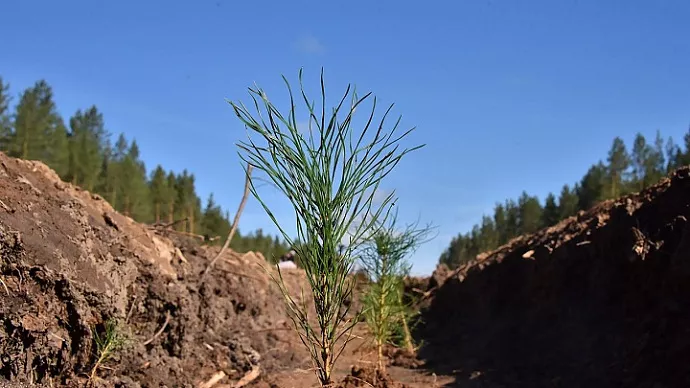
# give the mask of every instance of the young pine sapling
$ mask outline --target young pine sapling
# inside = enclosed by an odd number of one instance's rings
[[[126,346],[129,341],[129,337],[125,332],[123,326],[117,322],[113,317],[105,322],[103,335],[101,335],[94,329],[95,354],[96,360],[92,368],[89,378],[89,382],[93,381],[99,368],[107,361]]]
[[[377,361],[379,370],[385,370],[383,352],[384,346],[390,343],[396,331],[402,330],[404,342],[409,351],[413,346],[408,321],[410,314],[409,308],[404,301],[404,278],[409,275],[411,267],[406,260],[406,256],[414,251],[428,235],[431,230],[430,226],[418,230],[415,225],[409,225],[404,229],[399,230],[395,227],[397,214],[392,217],[388,226],[377,229],[364,245],[359,255],[364,270],[371,282],[363,297],[364,313],[365,320],[369,328],[377,350]]]
[[[322,385],[331,384],[334,364],[350,338],[351,331],[357,320],[347,317],[349,306],[342,308],[345,301],[352,297],[353,285],[350,273],[355,261],[353,254],[364,236],[377,226],[376,221],[386,219],[392,205],[393,193],[387,196],[378,207],[372,206],[375,192],[383,178],[395,167],[404,155],[423,146],[401,149],[400,140],[415,128],[396,134],[400,119],[395,122],[391,130],[383,130],[392,104],[375,124],[376,100],[374,96],[371,112],[364,118],[360,132],[352,130],[355,111],[362,108],[371,93],[359,98],[349,85],[339,103],[327,114],[325,85],[322,69],[320,107],[309,100],[304,89],[301,69],[299,75],[300,93],[309,117],[308,124],[299,127],[294,98],[289,82],[283,77],[289,93],[290,109],[286,116],[280,113],[261,88],[248,88],[257,114],[253,116],[243,104],[231,104],[237,116],[253,134],[259,135],[260,143],[250,139],[238,144],[241,159],[268,175],[268,179],[291,201],[296,219],[297,239],[301,242],[295,249],[310,286],[316,313],[316,323],[310,322],[306,302],[299,303],[290,295],[280,272],[273,278],[283,294],[289,316],[314,362],[317,376]],[[256,189],[252,178],[251,191],[289,244],[294,243],[283,223],[278,221]],[[339,249],[344,241],[346,249]]]

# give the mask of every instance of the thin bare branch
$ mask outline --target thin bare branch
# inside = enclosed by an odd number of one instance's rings
[[[198,388],[211,388],[227,376],[224,371],[218,371],[208,380],[198,386]]]
[[[143,343],[143,345],[147,345],[151,343],[162,334],[165,329],[169,323],[171,317],[169,311],[166,311],[166,317],[164,322],[160,329],[149,339]]]
[[[203,283],[205,277],[211,269],[216,262],[223,254],[228,248],[233,237],[236,232],[239,221],[244,208],[248,197],[250,192],[251,174],[253,167],[251,164],[247,164],[246,177],[244,191],[243,196],[240,203],[237,211],[235,215],[231,229],[227,238],[223,246],[218,253],[210,263],[205,270],[201,277],[199,284]]]

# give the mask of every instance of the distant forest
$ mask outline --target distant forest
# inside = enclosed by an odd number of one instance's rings
[[[683,149],[670,138],[664,140],[658,130],[653,142],[648,142],[643,135],[639,133],[635,136],[630,153],[620,136],[614,139],[606,160],[592,165],[581,180],[573,185],[564,185],[558,195],[549,192],[542,204],[537,196],[530,196],[524,190],[517,200],[510,199],[495,205],[493,216],[483,216],[480,224],[476,224],[470,232],[459,235],[452,240],[449,247],[442,254],[439,261],[453,268],[474,259],[478,254],[495,249],[504,244],[514,237],[535,232],[545,227],[551,226],[581,210],[588,210],[594,205],[604,200],[616,198],[629,193],[639,191],[656,183],[670,172],[678,167],[690,164],[690,130],[685,135]]]
[[[175,225],[175,230],[212,237],[220,236],[219,243],[227,234],[231,226],[230,214],[217,205],[211,193],[204,204],[196,193],[194,175],[186,170],[176,174],[158,165],[148,174],[135,139],[129,140],[121,133],[112,145],[112,134],[106,130],[103,115],[95,105],[76,112],[66,122],[57,112],[52,89],[46,81],[40,80],[19,94],[14,107],[9,85],[0,76],[0,150],[13,157],[42,161],[55,170],[62,179],[102,196],[118,211],[142,223],[170,223],[178,220],[189,219]],[[520,235],[534,232],[591,207],[601,201],[643,189],[657,182],[669,172],[680,166],[690,164],[690,129],[684,137],[682,148],[672,138],[664,139],[658,131],[653,142],[648,142],[642,134],[636,134],[630,152],[624,141],[618,137],[614,139],[606,160],[592,165],[580,181],[572,185],[564,185],[558,195],[550,193],[542,202],[524,191],[518,199],[496,204],[493,216],[483,216],[480,224],[475,225],[471,231],[455,237],[438,260],[453,268],[473,259],[480,253],[492,250]],[[283,254],[288,248],[282,239],[264,234],[261,229],[247,234],[237,233],[230,246],[237,251],[260,251],[270,260]]]
[[[142,223],[171,223],[178,220],[189,220],[175,225],[175,230],[212,237],[221,236],[214,243],[222,242],[231,228],[230,214],[215,203],[212,193],[203,205],[195,190],[195,176],[186,170],[179,173],[166,170],[158,164],[149,175],[140,155],[139,148],[135,140],[128,141],[124,134],[120,134],[112,145],[110,132],[106,130],[103,115],[95,105],[76,112],[66,122],[57,112],[52,89],[46,81],[40,80],[19,94],[17,102],[12,108],[13,99],[10,93],[10,86],[0,76],[0,150],[13,157],[30,160],[40,160],[56,171],[62,179],[102,196],[118,211]],[[261,229],[244,235],[238,229],[230,245],[234,250],[242,252],[250,250],[262,252],[268,260],[281,256],[288,248],[282,239],[263,234]]]

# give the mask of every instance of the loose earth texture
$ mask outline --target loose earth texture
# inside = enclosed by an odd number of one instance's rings
[[[266,271],[267,261],[258,253],[227,251],[205,278],[200,276],[220,249],[136,222],[114,211],[102,198],[63,182],[44,164],[0,155],[0,387],[46,386],[149,387],[318,387],[309,356],[286,317],[282,296]],[[387,348],[388,365],[386,373],[375,372],[374,352],[363,325],[356,326],[354,339],[338,362],[334,377],[336,387],[690,387],[690,369],[685,365],[690,356],[690,225],[690,168],[684,168],[644,192],[605,203],[533,235],[521,237],[453,272],[441,266],[431,278],[409,278],[409,293],[422,297],[422,322],[414,332],[421,347],[417,355]],[[116,319],[126,342],[91,375],[96,361],[95,340],[109,319]],[[296,269],[282,272],[292,296],[309,289],[302,270]]]
[[[657,185],[642,192],[613,201],[608,201],[535,234],[521,237],[461,268],[445,280],[433,294],[424,313],[425,326],[416,333],[428,342],[418,355],[427,361],[426,366],[437,373],[458,375],[458,383],[472,381],[507,387],[690,387],[690,304],[690,168],[685,166]]]
[[[285,313],[283,297],[264,269],[268,264],[260,254],[228,251],[201,282],[200,276],[220,249],[140,224],[118,213],[103,199],[64,182],[43,163],[10,158],[0,152],[0,326],[0,382],[9,386],[87,386],[96,358],[94,336],[103,335],[104,323],[113,317],[121,322],[121,331],[127,338],[125,346],[102,364],[91,383],[102,387],[196,387],[213,380],[216,386],[258,385],[307,387],[317,385],[310,359]],[[352,365],[364,360],[367,344],[359,342],[342,355],[335,378],[340,379],[349,372]],[[302,270],[283,270],[291,295],[297,296],[309,287]]]
[[[103,322],[110,318],[117,318],[124,322],[122,332],[128,336],[127,345],[98,371],[96,383],[106,386],[194,386],[218,372],[224,372],[226,382],[240,379],[258,366],[270,370],[301,365],[304,357],[289,331],[280,296],[261,267],[267,263],[259,254],[229,252],[200,284],[200,275],[218,250],[179,239],[174,241],[117,213],[102,199],[63,182],[42,163],[12,159],[0,154],[0,253],[2,257],[0,318],[3,324],[0,333],[1,376],[11,381],[76,386],[85,384],[94,362],[94,335],[103,330]],[[298,289],[303,279],[295,272],[284,274],[291,287]]]

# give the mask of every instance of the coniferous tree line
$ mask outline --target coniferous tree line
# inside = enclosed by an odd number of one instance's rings
[[[0,76],[0,150],[13,157],[30,160],[40,160],[52,168],[62,179],[102,196],[118,211],[140,222],[170,224],[179,220],[188,219],[174,225],[175,230],[212,237],[219,236],[218,243],[229,233],[231,226],[230,215],[216,203],[211,193],[204,205],[195,190],[195,176],[186,170],[177,174],[157,165],[149,175],[140,154],[136,140],[129,140],[121,133],[112,145],[111,134],[106,130],[103,115],[95,106],[75,112],[66,122],[57,111],[52,89],[46,81],[40,80],[31,87],[20,93],[13,108],[9,85]],[[283,254],[288,248],[280,238],[263,234],[261,229],[243,236],[238,229],[230,246],[239,252],[252,250],[261,252],[270,260]]]
[[[493,216],[483,216],[481,222],[473,227],[470,232],[458,235],[451,242],[449,247],[442,254],[439,261],[453,268],[474,259],[480,253],[492,250],[506,243],[514,237],[535,232],[542,228],[551,226],[581,210],[587,210],[601,201],[616,198],[629,193],[639,191],[656,183],[670,172],[681,166],[690,164],[690,130],[684,135],[682,148],[670,137],[664,140],[658,130],[654,140],[650,143],[640,132],[636,135],[629,152],[623,139],[616,136],[605,160],[601,160],[590,167],[580,181],[572,185],[565,184],[558,194],[549,193],[542,203],[538,198],[523,191],[517,200],[510,199],[495,205]]]

